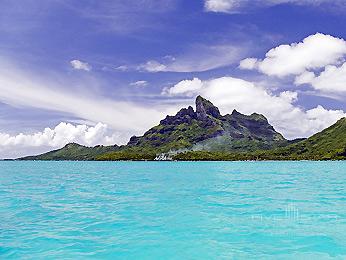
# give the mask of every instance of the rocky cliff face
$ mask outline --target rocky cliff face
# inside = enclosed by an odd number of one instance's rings
[[[221,115],[218,108],[215,106],[209,101],[200,96],[199,95],[196,99],[196,114],[195,112],[197,119],[204,121],[203,120],[209,119],[208,115],[209,116],[217,119],[221,117]]]
[[[286,142],[282,135],[275,131],[264,116],[256,113],[249,116],[240,113],[234,110],[233,113],[222,116],[218,108],[209,101],[200,96],[196,97],[196,111],[191,107],[181,109],[175,116],[168,116],[161,121],[159,125],[154,127],[149,130],[141,137],[132,137],[128,143],[128,147],[136,148],[155,149],[162,151],[176,150],[186,148],[213,150],[218,149],[231,151],[235,150],[239,151],[244,150],[269,149],[276,145],[281,144]]]

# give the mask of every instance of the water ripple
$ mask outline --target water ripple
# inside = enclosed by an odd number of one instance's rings
[[[150,162],[0,162],[0,259],[250,259],[346,259],[346,185],[345,162]]]

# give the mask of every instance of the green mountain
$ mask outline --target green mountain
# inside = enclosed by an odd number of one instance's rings
[[[196,99],[196,111],[191,107],[181,109],[175,116],[168,116],[161,121],[159,125],[154,127],[147,131],[144,135],[139,137],[135,136],[131,138],[126,147],[132,150],[153,150],[159,152],[177,151],[181,149],[231,151],[254,151],[260,149],[270,149],[282,145],[287,144],[287,140],[272,127],[264,116],[256,113],[249,116],[240,113],[234,110],[232,114],[221,115],[218,108],[209,101],[199,96]]]
[[[307,139],[288,141],[270,125],[264,116],[256,113],[249,115],[244,115],[234,110],[232,114],[222,115],[217,107],[199,95],[196,99],[196,111],[191,107],[181,109],[175,116],[167,116],[160,124],[150,129],[141,136],[132,136],[126,146],[105,146],[87,147],[76,144],[69,144],[61,149],[49,152],[41,155],[22,158],[19,160],[153,160],[160,154],[166,153],[178,160],[281,160],[310,159],[314,160],[327,159],[344,159],[346,155],[346,119],[342,119],[332,126],[317,134]]]

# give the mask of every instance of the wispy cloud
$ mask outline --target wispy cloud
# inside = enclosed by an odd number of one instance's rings
[[[53,10],[56,5],[56,1],[28,0],[24,0],[19,3],[15,1],[6,0],[1,2],[0,15],[0,31],[7,33],[21,33],[36,29],[41,25],[42,21],[47,18],[51,10]]]
[[[230,45],[217,45],[213,46],[199,45],[195,45],[181,54],[172,56],[168,60],[167,56],[159,61],[155,60],[150,60],[143,64],[137,67],[137,69],[142,70],[149,72],[199,72],[206,71],[223,67],[231,65],[239,61],[245,54],[247,50],[245,45],[241,47]]]
[[[155,108],[151,108],[133,103],[129,102],[117,101],[101,96],[87,88],[88,83],[86,83],[85,88],[83,92],[77,91],[70,86],[67,88],[56,83],[50,79],[40,77],[26,73],[8,64],[0,64],[0,101],[15,107],[29,107],[57,111],[97,123],[100,122],[107,124],[113,129],[120,132],[126,132],[130,134],[140,133],[158,122],[165,114],[166,108],[159,107]]]
[[[110,31],[123,34],[126,34],[142,30],[162,27],[162,23],[157,23],[158,19],[166,13],[175,10],[177,0],[137,0],[117,1],[109,0],[95,1],[97,0],[85,1],[55,0],[51,1],[41,0],[27,0],[17,1],[5,0],[1,2],[0,15],[0,31],[14,33],[21,33],[42,28],[50,17],[51,14],[61,10],[67,11],[69,15],[73,15],[75,18],[83,20],[87,22],[93,32],[104,31]]]
[[[138,66],[137,69],[149,72],[160,72],[167,71],[167,65],[161,63],[155,60],[150,60],[145,63]]]
[[[132,33],[132,32],[161,27],[162,23],[157,23],[157,19],[158,19],[167,12],[172,11],[176,8],[177,0],[162,0],[158,1],[154,0],[138,0],[116,1],[109,0],[99,1],[89,1],[81,3],[75,1],[61,0],[60,2],[75,12],[79,16],[85,19],[91,20],[96,24],[94,24],[99,30],[106,31],[111,31],[119,33]]]
[[[127,71],[129,70],[128,66],[124,65],[121,65],[116,67],[113,69],[120,71],[124,71],[122,72]]]
[[[250,48],[246,43],[241,46],[235,44],[221,45],[212,45],[192,44],[179,53],[174,55],[168,55],[155,59],[150,59],[140,64],[128,64],[116,65],[104,62],[97,61],[93,61],[92,65],[95,66],[95,71],[99,67],[106,71],[131,72],[135,71],[152,73],[163,72],[202,72],[229,66],[237,63],[246,56]],[[77,69],[91,69],[91,65],[87,63],[78,60],[74,60],[73,66]]]
[[[142,87],[144,87],[148,85],[148,82],[143,80],[139,80],[141,81],[138,81],[130,83],[131,86]]]
[[[331,7],[344,8],[344,0],[336,0],[332,1],[328,0],[204,0],[205,10],[209,12],[237,13],[241,12],[245,12],[251,10],[255,8],[260,8],[273,6],[283,4],[304,5],[306,6],[321,7],[321,6],[329,8]]]

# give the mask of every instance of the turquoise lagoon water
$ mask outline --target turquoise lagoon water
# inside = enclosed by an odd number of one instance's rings
[[[0,162],[0,259],[346,259],[346,162]]]

